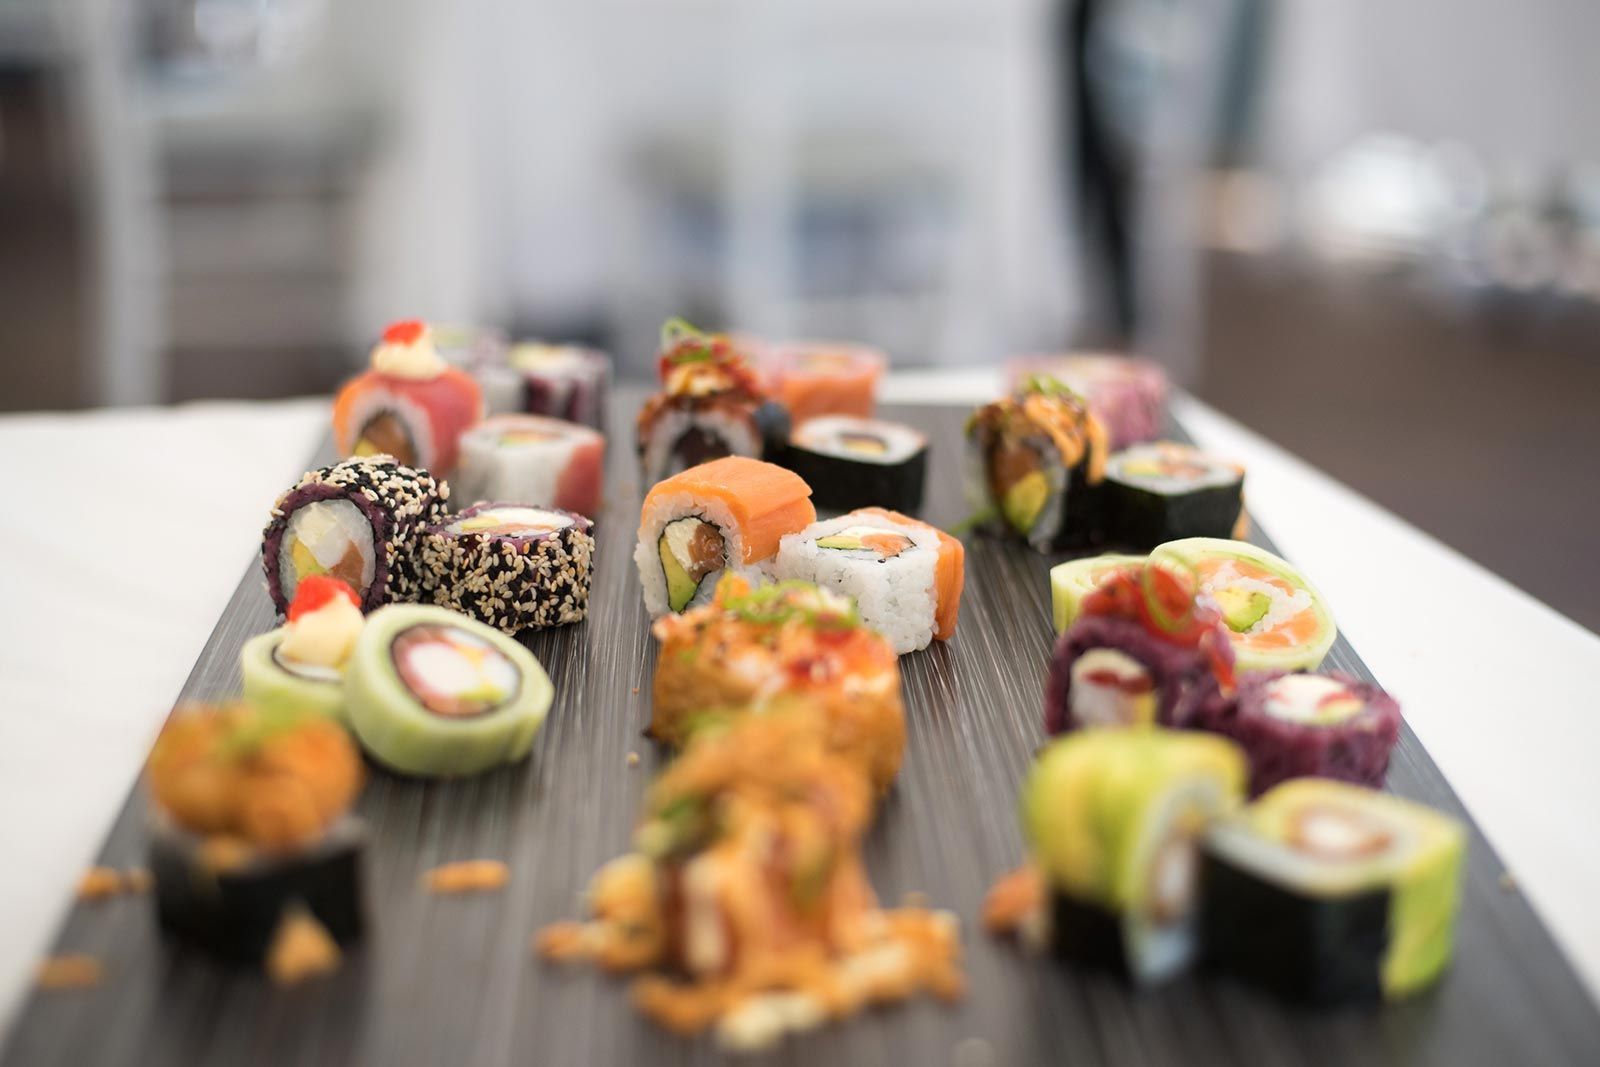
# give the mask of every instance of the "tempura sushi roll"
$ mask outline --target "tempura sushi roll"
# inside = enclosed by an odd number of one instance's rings
[[[1064,633],[1077,618],[1083,599],[1095,590],[1113,573],[1130,568],[1141,568],[1147,558],[1139,555],[1117,554],[1104,554],[1071,560],[1052,567],[1050,573],[1053,626],[1058,635]]]
[[[427,528],[421,538],[419,553],[423,600],[458,611],[509,634],[579,622],[587,616],[595,547],[590,520],[572,512],[507,503],[479,503]]]
[[[302,581],[288,610],[286,625],[247,640],[240,652],[244,697],[266,712],[311,710],[345,723],[344,670],[364,622],[358,598],[348,584],[327,576],[313,576]]]
[[[592,961],[608,972],[646,972],[634,983],[632,1001],[642,1013],[680,1034],[712,1029],[722,1045],[746,1052],[773,1046],[788,1032],[815,1028],[830,1020],[927,991],[948,999],[961,991],[959,922],[953,914],[920,907],[885,909],[878,904],[859,854],[873,808],[873,796],[857,767],[834,750],[819,719],[799,708],[744,718],[705,732],[649,787],[632,851],[599,869],[584,896],[592,915],[586,921],[555,923],[539,931],[539,955],[553,961]]]
[[[1391,755],[1399,737],[1403,719],[1397,701],[1377,686],[1340,674],[1257,672],[1240,676],[1237,692],[1230,696],[1218,693],[1201,702],[1185,726],[1215,731],[1237,741],[1251,760],[1251,795],[1259,794],[1289,778],[1319,776],[1377,788],[1384,784]]]
[[[864,345],[840,342],[805,341],[780,343],[771,347],[767,355],[772,390],[775,398],[786,407],[795,424],[824,415],[840,415],[870,418],[875,410],[877,385],[889,361],[881,350]]]
[[[1105,430],[1077,395],[1054,379],[1030,379],[1014,395],[979,408],[967,422],[967,487],[970,504],[980,513],[997,515],[1000,528],[1015,532],[1040,552],[1089,543],[1097,539],[1100,527],[1098,488],[1103,479],[1107,450]]]
[[[860,767],[878,791],[887,788],[899,769],[906,739],[898,660],[886,638],[864,625],[850,600],[806,582],[790,581],[754,587],[742,577],[728,576],[718,586],[713,601],[684,614],[658,619],[652,631],[660,645],[653,685],[652,737],[668,745],[683,746],[697,727],[716,719],[768,713],[782,707],[799,706],[824,721],[831,744]]]
[[[1245,778],[1244,759],[1230,741],[1209,735],[1166,731],[1095,731],[1056,741],[1040,754],[1022,787],[1021,814],[1029,855],[1044,881],[1040,910],[1023,918],[1023,932],[1070,960],[1111,969],[1139,985],[1157,983],[1179,972],[1196,957],[1200,880],[1200,842],[1207,826],[1239,805]]]
[[[416,538],[423,526],[443,519],[448,489],[427,472],[402,465],[389,456],[356,457],[308,473],[276,500],[263,536],[262,559],[269,593],[280,614],[287,610],[301,581],[313,575],[330,575],[349,584],[357,592],[364,612],[390,601],[413,599],[419,592],[415,555]]]
[[[1416,803],[1347,783],[1308,778],[1285,782],[1210,831],[1205,845],[1202,922],[1207,959],[1212,966],[1294,1000],[1325,1005],[1402,998],[1434,983],[1451,958],[1466,846],[1464,828],[1454,819]]]
[[[290,915],[307,914],[337,944],[350,944],[363,928],[362,856],[366,837],[364,824],[349,813],[365,779],[360,755],[341,726],[312,712],[261,711],[246,703],[218,707],[188,706],[175,711],[149,756],[146,777],[152,801],[149,853],[158,922],[164,931],[224,959],[257,965],[263,961]]]
[[[767,399],[744,357],[727,336],[703,334],[677,319],[664,326],[659,367],[663,391],[649,398],[637,415],[636,432],[643,480],[647,486],[704,462],[727,456],[741,456],[759,459],[776,457],[789,437],[790,421],[785,408]]]
[[[826,508],[846,511],[875,505],[913,514],[921,509],[927,462],[927,439],[921,432],[902,424],[845,415],[815,417],[797,425],[780,461],[814,487],[816,502]]]
[[[1149,562],[1142,567],[1115,568],[1081,603],[1079,616],[1060,638],[1054,651],[1045,691],[1045,727],[1051,733],[1086,728],[1166,726],[1183,727],[1201,703],[1219,692],[1232,693],[1234,682],[1234,658],[1226,629],[1213,611],[1196,600],[1193,586],[1181,573]]]
[[[1077,353],[1064,355],[1022,357],[1008,362],[1008,371],[1014,388],[1032,377],[1042,375],[1056,378],[1084,397],[1090,408],[1106,428],[1111,448],[1120,449],[1159,438],[1166,422],[1167,377],[1160,366],[1148,360],[1112,354]]]
[[[467,371],[449,364],[440,356],[426,323],[410,320],[389,325],[372,354],[371,368],[344,384],[336,398],[333,413],[334,443],[342,455],[353,456],[391,455],[405,465],[427,469],[444,478],[455,469],[461,433],[483,416],[484,405],[480,386]]]
[[[959,540],[927,524],[882,508],[863,508],[782,537],[773,571],[778,578],[804,580],[853,599],[863,622],[886,637],[898,655],[924,648],[934,639],[947,640],[954,635],[964,579],[964,548]]]
[[[540,507],[552,507],[592,517],[599,515],[603,484],[605,440],[602,435],[589,427],[562,420],[529,415],[509,414],[489,417],[466,432],[461,441],[461,465],[451,481],[453,502],[459,507],[490,500],[512,501]]]
[[[611,373],[611,359],[603,352],[577,345],[525,342],[511,346],[500,360],[483,363],[477,374],[484,391],[487,409],[491,415],[517,413],[541,416],[582,424],[598,431],[604,429],[606,400]]]
[[[1193,538],[1164,543],[1151,556],[1173,558],[1193,569],[1198,576],[1201,600],[1214,608],[1226,623],[1240,670],[1314,670],[1320,665],[1338,635],[1334,620],[1323,596],[1302,574],[1277,555],[1242,541],[1205,538]]]
[[[707,602],[723,572],[759,574],[777,551],[782,536],[802,530],[816,519],[808,485],[798,475],[771,464],[743,457],[728,457],[696,466],[653,486],[643,504],[635,555],[646,607],[652,618]]]
[[[1192,537],[1232,537],[1239,528],[1243,509],[1244,468],[1209,455],[1189,445],[1158,441],[1113,453],[1107,463],[1104,487],[1104,517],[1107,540],[1124,547],[1146,551],[1166,541]]]
[[[348,708],[352,726],[363,747],[379,762],[400,773],[423,777],[470,776],[526,757],[553,699],[553,687],[541,664],[526,647],[489,626],[442,607],[423,605],[392,605],[371,614],[358,642],[347,675]]]

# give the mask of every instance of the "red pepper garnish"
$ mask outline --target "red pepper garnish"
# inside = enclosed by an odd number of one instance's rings
[[[305,614],[319,610],[337,597],[343,597],[355,606],[360,607],[360,600],[353,588],[343,580],[326,575],[313,575],[300,580],[287,613],[287,620],[293,622]]]
[[[1219,683],[1228,690],[1235,684],[1232,663],[1214,611],[1197,600],[1198,582],[1192,573],[1177,569],[1178,564],[1164,562],[1115,571],[1083,600],[1081,614],[1129,618],[1140,622],[1146,629],[1172,644],[1199,649],[1205,654]]]
[[[422,335],[426,328],[426,322],[416,319],[396,321],[383,330],[382,339],[384,343],[402,345],[410,345],[415,343]]]

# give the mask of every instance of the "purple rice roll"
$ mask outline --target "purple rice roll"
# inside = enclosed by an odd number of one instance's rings
[[[444,519],[448,488],[424,470],[399,464],[389,455],[354,457],[307,473],[276,500],[263,535],[262,559],[268,591],[280,615],[286,612],[301,579],[325,573],[345,581],[357,592],[363,612],[369,612],[387,602],[415,600],[421,591],[415,556],[416,539],[425,525]]]
[[[570,511],[503,502],[476,504],[430,526],[422,536],[419,553],[425,602],[456,610],[511,635],[525,629],[542,629],[582,621],[587,615],[595,546],[590,519]]]
[[[1250,795],[1257,796],[1283,781],[1312,775],[1381,789],[1403,720],[1398,703],[1378,686],[1341,674],[1249,672],[1241,677],[1236,694],[1230,697],[1214,692],[1198,703],[1184,726],[1216,732],[1232,738],[1245,750],[1251,765]]]
[[[1200,643],[1180,644],[1151,631],[1141,620],[1115,615],[1082,615],[1061,637],[1055,649],[1045,692],[1045,726],[1051,734],[1083,728],[1147,725],[1183,727],[1201,703],[1220,697],[1213,656],[1220,656],[1231,665],[1232,655],[1225,633],[1219,631],[1209,643],[1211,654]]]

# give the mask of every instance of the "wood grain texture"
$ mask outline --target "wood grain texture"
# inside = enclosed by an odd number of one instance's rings
[[[159,939],[148,898],[76,905],[59,936],[59,951],[88,952],[104,960],[108,979],[97,990],[36,993],[16,1022],[4,1064],[328,1064],[332,1065],[709,1063],[722,1058],[710,1040],[681,1040],[657,1030],[630,1010],[625,985],[588,970],[543,966],[528,949],[539,925],[579,914],[578,894],[597,866],[625,849],[643,788],[664,757],[643,738],[654,655],[630,557],[639,497],[624,406],[613,412],[614,439],[590,621],[528,638],[556,685],[557,701],[528,762],[469,780],[432,784],[375,773],[359,807],[374,829],[368,869],[372,933],[333,978],[286,991]],[[956,1007],[923,1001],[874,1013],[789,1042],[768,1060],[844,1064],[984,1062],[1102,1064],[1590,1064],[1600,1044],[1600,1016],[1522,896],[1502,886],[1502,866],[1479,832],[1472,833],[1455,967],[1437,989],[1398,1006],[1322,1013],[1293,1009],[1223,979],[1189,976],[1157,991],[1134,994],[1111,977],[1028,956],[981,933],[975,921],[986,886],[1022,856],[1014,805],[1018,784],[1042,736],[1041,692],[1051,644],[1047,569],[1054,560],[1010,544],[969,538],[966,598],[956,639],[902,659],[910,740],[904,768],[869,837],[865,860],[885,902],[917,889],[962,916],[971,991]],[[240,644],[274,623],[258,570],[246,575],[181,694],[206,700],[238,692]],[[958,479],[961,410],[909,408],[887,413],[928,429],[934,445],[925,518],[947,526],[964,516]],[[419,875],[434,864],[468,858],[502,858],[513,871],[509,889],[489,896],[438,899],[419,890]],[[1390,772],[1392,790],[1466,817],[1453,793],[1408,728]],[[121,867],[143,864],[145,799],[136,791],[110,833],[100,862]],[[1342,638],[1328,665],[1370,678]]]

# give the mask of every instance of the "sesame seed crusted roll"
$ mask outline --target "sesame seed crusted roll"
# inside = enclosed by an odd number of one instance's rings
[[[595,547],[590,520],[573,512],[508,503],[478,503],[461,511],[448,520],[435,522],[423,533],[419,552],[425,601],[456,610],[508,633],[553,627],[581,621],[586,618]]]
[[[399,464],[392,456],[378,455],[352,458],[307,473],[275,502],[263,536],[262,558],[268,590],[279,613],[285,613],[301,580],[314,574],[328,574],[347,582],[358,594],[363,612],[388,602],[417,600],[421,591],[415,555],[416,540],[425,525],[444,519],[449,488],[424,470]]]

